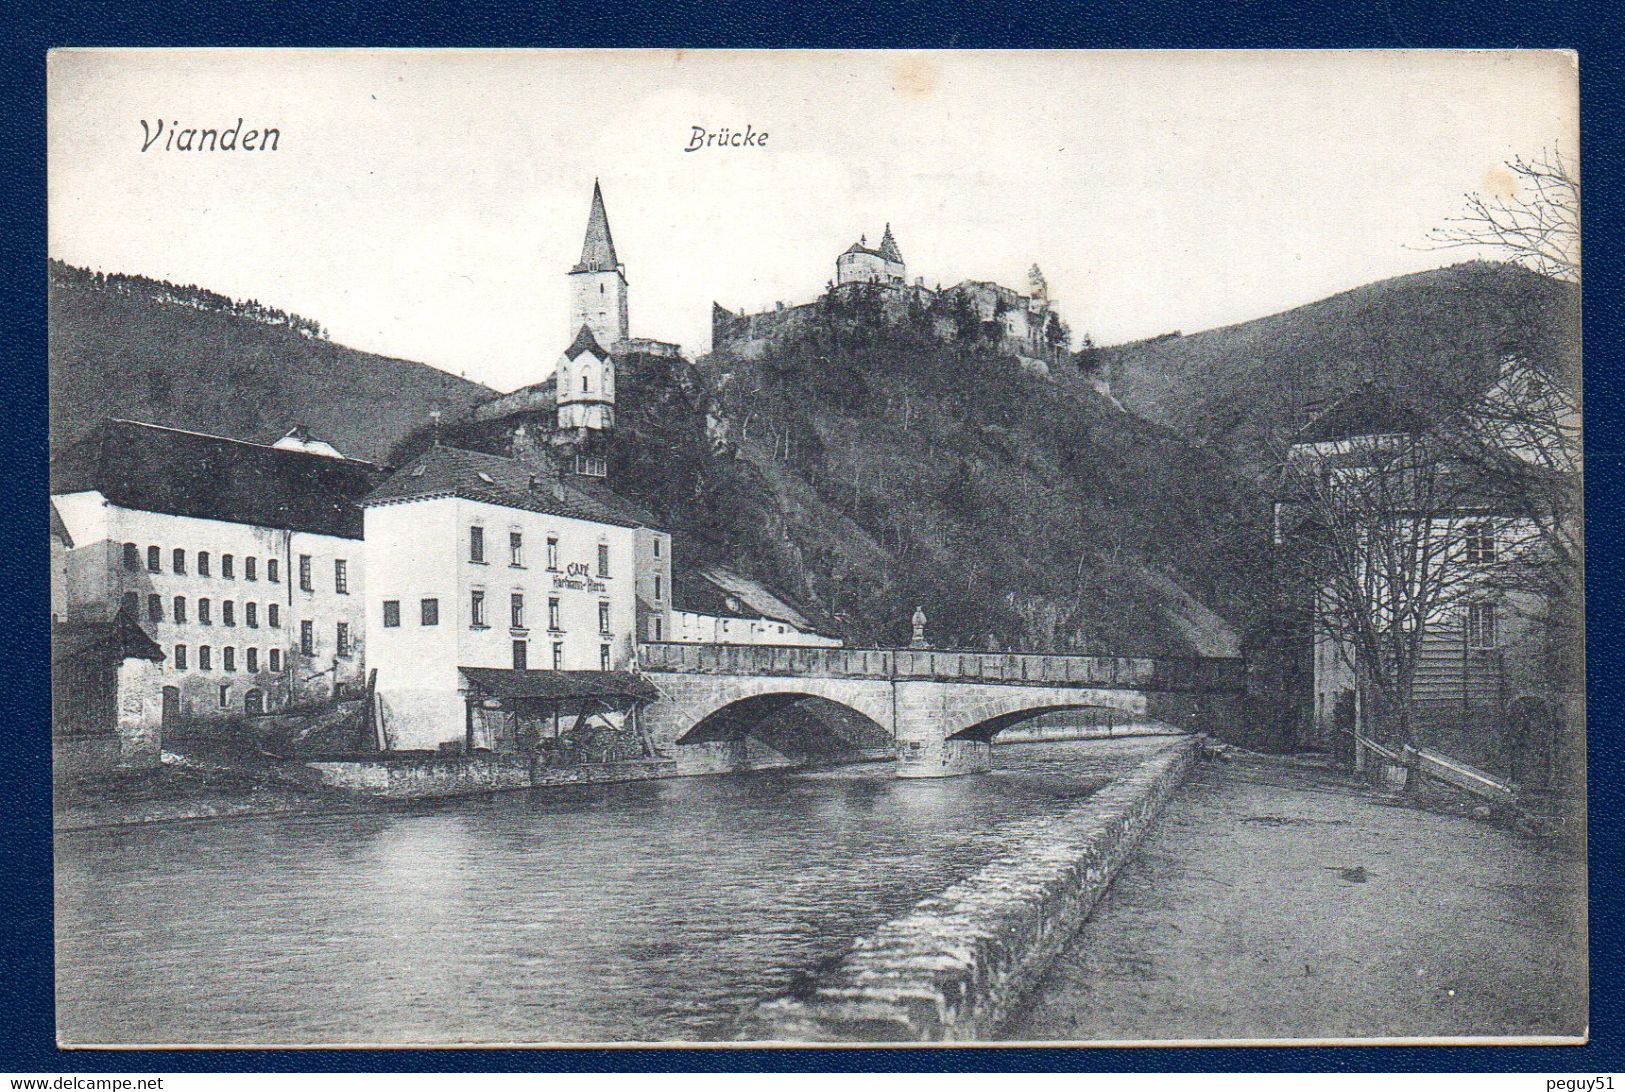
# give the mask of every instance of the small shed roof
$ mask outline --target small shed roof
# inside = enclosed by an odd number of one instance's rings
[[[624,699],[655,699],[659,692],[647,681],[628,671],[606,671],[521,670],[492,668],[459,667],[460,671],[477,693],[498,698],[558,700]]]

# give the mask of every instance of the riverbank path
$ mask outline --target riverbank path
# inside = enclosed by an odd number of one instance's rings
[[[1381,1037],[1575,1036],[1586,1026],[1585,862],[1567,853],[1483,821],[1402,806],[1329,773],[1278,761],[1244,757],[1201,765],[1034,996],[999,1038],[1014,1041],[1111,1041]]]

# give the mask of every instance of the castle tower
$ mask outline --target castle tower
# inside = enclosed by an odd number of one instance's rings
[[[580,260],[569,272],[570,286],[570,330],[577,330],[586,325],[599,346],[614,349],[626,341],[629,335],[628,292],[624,271],[616,255],[600,187],[595,179],[590,212]]]
[[[887,222],[879,248],[869,247],[865,236],[837,257],[836,285],[859,284],[876,284],[898,286],[906,284],[906,265]]]
[[[615,368],[612,354],[600,344],[589,325],[582,324],[572,345],[563,353],[555,368],[555,393],[557,409],[557,423],[560,430],[608,431],[614,428]]]

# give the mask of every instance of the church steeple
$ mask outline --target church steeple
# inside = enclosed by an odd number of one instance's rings
[[[590,212],[580,260],[571,272],[575,273],[618,270],[619,266],[599,182],[595,179]]]
[[[571,296],[568,331],[571,337],[585,325],[600,345],[613,352],[629,339],[628,295],[624,269],[620,264],[615,250],[601,188],[595,178],[588,221],[579,262],[570,270]]]

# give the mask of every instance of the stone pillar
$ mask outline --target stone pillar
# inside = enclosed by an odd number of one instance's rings
[[[992,746],[990,741],[944,738],[944,728],[949,713],[944,704],[948,699],[940,687],[930,682],[894,682],[896,697],[896,777],[909,779],[950,777],[991,771],[992,765]]]
[[[136,767],[150,767],[158,765],[161,759],[162,678],[159,664],[149,660],[131,657],[121,661],[117,671],[117,731],[120,743],[120,765]]]

